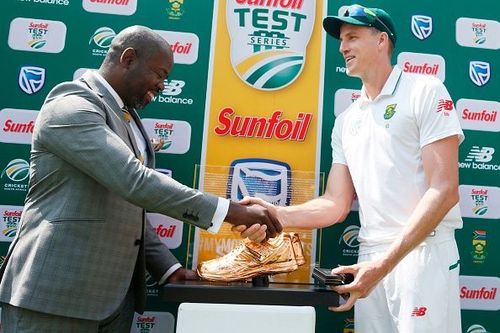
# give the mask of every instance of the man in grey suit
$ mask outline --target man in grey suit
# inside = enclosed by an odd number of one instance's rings
[[[145,301],[145,268],[158,280],[164,280],[173,260],[145,218],[145,210],[164,214],[215,233],[224,220],[234,225],[242,225],[273,238],[281,229],[281,225],[261,205],[246,206],[191,189],[154,170],[154,152],[135,109],[143,108],[156,94],[164,89],[164,82],[173,65],[173,54],[167,42],[148,27],[134,26],[124,30],[115,37],[108,53],[99,70],[86,72],[81,79],[60,84],[49,93],[36,121],[32,144],[29,188],[18,232],[1,270],[0,299],[2,306],[2,326],[6,332],[107,332],[129,332],[134,310],[142,313]]]

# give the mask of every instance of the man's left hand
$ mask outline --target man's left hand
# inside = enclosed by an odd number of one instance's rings
[[[169,283],[181,281],[194,280],[198,280],[200,279],[196,271],[187,269],[181,267],[171,274],[167,280],[167,283]]]
[[[348,311],[352,308],[357,299],[367,297],[375,287],[385,276],[388,272],[387,270],[380,261],[373,261],[371,262],[365,262],[349,266],[341,266],[332,270],[331,274],[349,273],[354,275],[354,280],[349,284],[340,286],[332,287],[332,289],[341,295],[349,295],[345,303],[337,307],[329,307],[329,310],[336,312]]]

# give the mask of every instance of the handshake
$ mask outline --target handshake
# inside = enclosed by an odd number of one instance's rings
[[[238,203],[231,201],[227,215],[225,219],[228,222],[233,225],[232,230],[240,233],[243,238],[248,238],[253,241],[257,242],[261,242],[270,238],[276,237],[283,229],[283,223],[279,220],[278,215],[277,207],[259,198],[250,197],[246,197]]]

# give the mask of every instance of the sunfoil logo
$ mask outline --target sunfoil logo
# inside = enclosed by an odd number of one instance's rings
[[[306,49],[314,26],[316,2],[315,0],[269,0],[265,1],[241,0],[227,1],[226,13],[227,27],[230,38],[230,55],[232,67],[239,78],[244,82],[254,88],[265,91],[282,89],[295,81],[299,76],[304,66],[306,58]]]
[[[28,178],[29,174],[29,163],[22,159],[15,159],[10,161],[4,169],[0,177],[2,178],[6,176],[11,180],[16,182],[20,182]]]
[[[500,278],[493,276],[460,276],[460,288],[461,310],[483,310],[496,311],[500,310],[500,299],[498,291],[500,287]]]
[[[500,201],[500,188],[490,186],[468,185],[459,185],[460,201],[460,210],[463,217],[486,219],[496,219],[500,218],[500,205],[494,204]]]
[[[445,82],[445,61],[443,57],[439,55],[433,54],[418,53],[408,52],[402,52],[398,55],[397,60],[398,66],[405,72],[419,74],[432,75],[438,77],[441,81]]]
[[[360,97],[360,90],[348,89],[340,88],[342,89],[338,89],[335,93],[334,100],[334,113],[336,117],[341,113],[345,111],[348,107]]]
[[[49,30],[48,28],[50,24],[41,22],[39,23],[31,22],[28,28],[29,31],[32,37],[32,39],[27,41],[28,45],[32,48],[35,49],[39,49],[43,47],[47,44],[47,40],[45,38]]]
[[[137,4],[137,0],[83,0],[82,5],[85,10],[89,12],[102,13],[108,14],[123,15],[131,15],[136,12]]]
[[[191,127],[189,123],[184,121],[161,119],[153,119],[143,118],[143,124],[150,138],[164,139],[164,146],[157,153],[162,153],[183,154],[189,151],[191,138]]]
[[[498,112],[500,109],[500,103],[495,101],[465,99],[461,99],[457,101],[456,109],[460,116],[460,121],[463,129],[477,130],[491,132],[500,132],[500,117],[498,117]]]
[[[283,111],[274,111],[270,118],[264,117],[242,116],[236,115],[234,110],[228,107],[220,111],[218,118],[219,124],[214,130],[215,134],[219,136],[224,136],[228,135],[234,137],[257,138],[273,139],[295,141],[303,141],[307,138],[308,129],[313,117],[312,113],[307,113],[299,112],[296,120],[286,119],[282,119]]]
[[[114,30],[108,27],[100,27],[94,32],[89,41],[89,45],[95,45],[99,48],[93,48],[91,53],[95,56],[106,56],[107,53],[116,34]]]
[[[17,17],[11,21],[10,26],[8,40],[8,44],[11,48],[16,50],[36,52],[58,53],[62,51],[65,45],[66,27],[64,22],[41,19]]]
[[[472,201],[475,202],[475,207],[472,208],[472,212],[476,215],[481,216],[486,214],[488,210],[487,202],[488,198],[488,190],[486,189],[472,189],[471,193],[470,194]]]
[[[155,231],[159,238],[168,248],[173,249],[179,247],[182,242],[183,224],[181,221],[159,214],[152,213],[148,213],[148,218],[151,225]]]
[[[193,64],[197,61],[198,57],[199,43],[199,39],[197,35],[192,33],[170,31],[154,30],[171,45],[172,51],[174,55],[174,64]]]
[[[498,32],[500,28],[500,22],[493,20],[487,20],[476,18],[459,17],[456,22],[456,42],[460,45],[466,47],[480,48],[498,50],[500,47],[500,38],[498,38]]]
[[[6,143],[25,144],[31,144],[35,121],[39,111],[32,110],[14,109],[5,108],[0,111],[0,142]]]
[[[15,237],[19,223],[20,222],[23,208],[22,206],[6,206],[0,205],[0,214],[1,218],[0,223],[0,227],[1,231],[0,236],[0,241],[4,241],[9,242]]]

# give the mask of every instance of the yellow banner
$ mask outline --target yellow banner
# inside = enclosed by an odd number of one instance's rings
[[[235,200],[247,195],[260,197],[277,205],[299,204],[312,198],[318,193],[318,133],[321,122],[319,96],[322,68],[322,42],[321,23],[323,15],[323,0],[220,0],[215,5],[211,47],[210,78],[205,123],[200,189]],[[198,263],[224,255],[241,242],[240,235],[230,232],[230,226],[225,223],[221,231],[215,235],[198,230],[195,238],[194,265]],[[311,266],[314,262],[315,240],[313,231],[293,230],[298,231],[304,247],[307,263],[294,273],[273,276],[273,281],[310,282]]]

